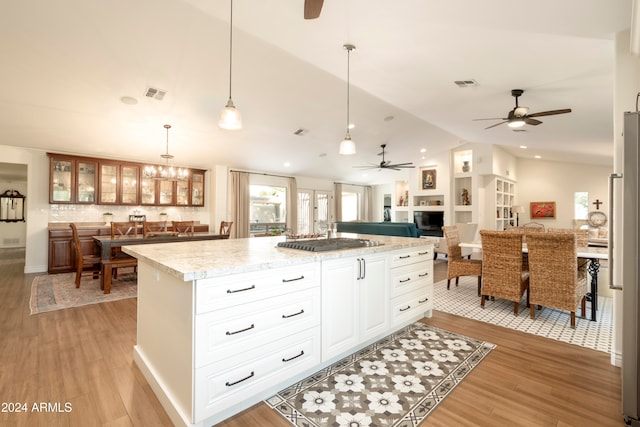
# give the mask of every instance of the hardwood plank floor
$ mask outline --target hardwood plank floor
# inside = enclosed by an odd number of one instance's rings
[[[23,274],[24,263],[5,261],[15,256],[14,251],[2,249],[0,255],[0,401],[5,402],[28,402],[28,413],[0,412],[0,426],[170,426],[171,422],[132,359],[132,350],[136,337],[136,299],[131,299],[29,316],[30,287],[35,274]],[[421,425],[433,426],[622,426],[620,369],[610,365],[607,354],[443,313],[436,312],[431,319],[424,319],[425,323],[494,343],[497,347],[440,405]],[[263,404],[259,404],[221,423],[217,427],[290,427],[288,423]],[[60,403],[61,412],[31,412],[32,403]],[[436,265],[436,280],[442,277],[442,262]],[[71,412],[63,412],[66,401],[72,405]]]

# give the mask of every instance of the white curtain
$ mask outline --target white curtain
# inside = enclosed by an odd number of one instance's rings
[[[372,190],[371,186],[365,186],[363,193],[363,212],[364,216],[363,217],[363,221],[371,221],[372,219],[373,206],[372,195]]]
[[[286,224],[286,228],[291,229],[294,234],[298,234],[297,227],[297,216],[298,212],[297,205],[298,198],[297,183],[295,177],[288,178],[287,189],[287,205]]]
[[[250,207],[250,180],[249,173],[244,172],[232,171],[230,174],[230,186],[228,206],[230,207],[230,212],[234,225],[231,230],[230,238],[242,238],[249,237]]]
[[[334,196],[335,204],[334,202],[335,216],[335,221],[338,222],[342,221],[342,183],[334,183]]]

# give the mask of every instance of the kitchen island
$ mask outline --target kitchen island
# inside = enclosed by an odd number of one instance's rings
[[[270,237],[130,246],[123,247],[123,251],[138,258],[138,288],[137,343],[134,349],[134,359],[174,423],[181,426],[210,426],[264,399],[349,354],[425,316],[431,317],[433,288],[433,242],[427,239],[339,233],[340,237],[358,238],[374,241],[375,245],[350,249],[316,252],[276,247],[285,237]]]

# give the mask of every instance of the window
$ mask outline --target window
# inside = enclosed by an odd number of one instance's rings
[[[359,198],[357,192],[347,191],[343,190],[342,195],[342,221],[354,221],[360,219],[359,215],[359,206],[358,202]]]
[[[588,192],[574,192],[574,219],[579,219],[584,220],[588,219]]]
[[[250,184],[250,234],[274,234],[282,232],[286,227],[286,213],[287,209],[286,202],[286,194],[287,190],[286,186],[281,186],[257,184]]]

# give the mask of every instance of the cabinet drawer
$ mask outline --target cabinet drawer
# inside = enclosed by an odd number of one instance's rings
[[[320,285],[320,263],[310,263],[297,266],[265,270],[248,273],[198,280],[196,290],[196,315],[214,310],[248,303],[290,292],[311,288]]]
[[[433,245],[429,245],[413,250],[400,251],[396,252],[391,255],[391,267],[393,268],[425,261],[433,261],[433,257],[434,251]]]
[[[316,327],[260,347],[251,347],[231,360],[227,360],[220,363],[211,364],[195,370],[195,423],[222,411],[245,399],[247,395],[254,395],[271,388],[319,364],[320,360],[320,328]]]
[[[422,289],[409,293],[393,299],[391,303],[391,322],[393,327],[405,324],[421,319],[425,312],[432,310],[433,306],[433,285],[427,285]]]
[[[321,304],[320,287],[284,295],[275,298],[265,299],[241,306],[237,306],[196,316],[195,350],[195,366],[199,367],[228,358],[234,358],[240,353],[244,352],[247,348],[261,346],[320,324],[320,310]]]
[[[411,291],[418,289],[426,283],[433,283],[433,263],[420,263],[396,268],[391,270],[391,296],[392,298]]]

